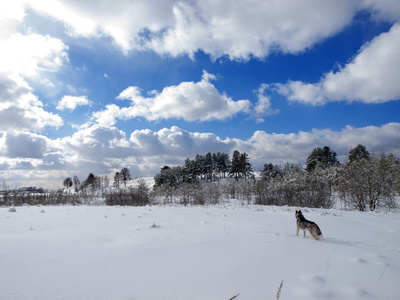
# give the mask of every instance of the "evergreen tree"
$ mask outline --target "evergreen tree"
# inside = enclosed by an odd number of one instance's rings
[[[78,189],[81,183],[80,178],[79,180],[78,176],[74,175],[73,180],[74,188],[75,186],[75,191],[78,192]]]
[[[205,156],[203,162],[203,168],[205,176],[207,180],[211,180],[212,178],[213,168],[213,164],[212,155],[209,151]]]
[[[319,166],[324,169],[325,169],[332,166],[339,165],[339,162],[336,157],[338,155],[327,146],[326,146],[322,148],[318,147],[314,148],[307,158],[306,166],[306,170],[307,172],[311,172],[318,166]]]
[[[120,173],[120,177],[123,182],[124,182],[124,186],[126,187],[126,182],[131,179],[131,178],[130,174],[129,169],[125,168],[123,168]]]
[[[156,188],[162,186],[169,186],[171,187],[176,185],[176,178],[174,172],[175,171],[168,166],[165,166],[161,169],[160,173],[156,174],[155,178],[155,185],[154,185]]]
[[[118,172],[117,171],[114,177],[114,183],[113,181],[114,188],[119,189],[120,185],[120,173]]]
[[[238,177],[240,170],[240,156],[241,156],[239,151],[237,150],[236,150],[233,152],[231,164],[231,169],[229,174],[230,176],[234,176],[235,178],[239,178]]]
[[[226,173],[229,173],[231,165],[231,161],[228,154],[224,153],[218,153],[217,156],[217,164],[218,172],[222,173],[225,179]],[[218,155],[219,154],[221,155]]]
[[[270,164],[265,164],[263,170],[261,171],[261,175],[262,179],[269,181],[271,179],[277,178],[277,177],[282,175],[282,172],[279,166],[277,165],[274,166],[272,163],[268,163]]]
[[[350,150],[348,159],[349,163],[355,162],[355,161],[363,159],[370,160],[370,154],[366,147],[364,145],[360,145],[360,144]]]
[[[85,187],[89,185],[93,185],[95,183],[96,179],[95,175],[92,173],[90,173],[85,181]]]
[[[203,179],[204,171],[204,157],[201,155],[196,155],[195,161],[196,171],[196,175],[201,177],[201,179]]]
[[[73,184],[73,182],[72,178],[68,177],[69,178],[64,179],[63,184],[68,190]]]
[[[109,180],[107,175],[105,175],[104,180],[104,187],[107,188],[108,188],[109,184]]]
[[[183,181],[186,182],[191,183],[195,181],[196,181],[196,165],[195,161],[191,160],[188,157],[185,161],[183,169]]]
[[[249,157],[247,153],[244,153],[240,155],[239,162],[239,171],[244,178],[246,179],[250,176],[251,176],[253,172],[252,170],[252,166],[251,166]]]

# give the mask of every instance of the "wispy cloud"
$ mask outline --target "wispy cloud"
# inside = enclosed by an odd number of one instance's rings
[[[258,123],[262,123],[265,121],[263,117],[279,113],[279,109],[273,109],[271,104],[271,100],[267,93],[269,90],[269,85],[267,84],[261,84],[257,90],[255,92],[257,95],[257,101],[253,108],[251,113],[250,114],[253,119]]]

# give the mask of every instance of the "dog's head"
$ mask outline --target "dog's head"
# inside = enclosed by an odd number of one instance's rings
[[[296,210],[295,215],[296,219],[299,218],[303,217],[303,215],[301,211],[302,210]]]

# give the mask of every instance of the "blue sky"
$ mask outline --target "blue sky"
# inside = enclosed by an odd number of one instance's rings
[[[61,186],[63,179],[77,174],[83,180],[91,172],[101,175],[112,174],[127,166],[133,176],[154,176],[163,165],[182,164],[185,158],[209,152],[225,152],[230,154],[235,150],[248,153],[256,172],[266,163],[303,163],[313,148],[328,145],[344,162],[349,150],[361,143],[372,152],[386,151],[400,156],[400,53],[400,3],[394,0],[298,1],[294,0],[204,1],[112,1],[20,0],[0,2],[0,179],[10,187],[32,185],[51,187]]]

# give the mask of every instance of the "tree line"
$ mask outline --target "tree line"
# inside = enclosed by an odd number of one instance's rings
[[[262,179],[257,188],[256,195],[256,201],[260,204],[282,204],[315,207],[331,207],[334,203],[335,197],[339,199],[344,209],[356,209],[360,211],[368,210],[373,211],[379,207],[389,210],[396,208],[396,199],[400,194],[400,159],[391,154],[382,153],[376,154],[371,154],[364,145],[358,145],[349,151],[347,160],[344,164],[340,164],[335,153],[328,147],[316,148],[311,151],[307,159],[305,168],[288,164],[283,167],[278,165],[266,164],[261,173]]]
[[[239,179],[245,179],[253,178],[254,174],[250,163],[250,159],[247,153],[241,153],[235,149],[231,159],[228,154],[219,152],[215,153],[208,152],[206,155],[196,155],[195,159],[191,159],[187,158],[182,166],[173,166],[175,167],[164,166],[154,178],[155,182],[154,188],[169,186],[172,187],[176,187],[183,183],[196,183],[200,180],[210,182],[215,181],[221,178],[232,177]]]
[[[396,208],[396,199],[400,194],[400,159],[389,153],[371,154],[364,145],[358,145],[350,150],[346,161],[342,164],[338,161],[336,153],[327,146],[314,148],[308,155],[305,165],[295,164],[275,165],[271,163],[265,163],[259,178],[255,178],[249,155],[235,150],[230,157],[227,153],[208,153],[204,155],[197,154],[194,159],[187,158],[182,166],[164,166],[154,178],[154,187],[150,190],[143,181],[138,188],[126,188],[126,183],[131,177],[128,169],[124,168],[115,174],[111,189],[101,195],[108,205],[142,205],[161,202],[178,202],[184,204],[214,204],[235,199],[261,205],[284,205],[305,207],[330,208],[339,201],[342,208],[375,211],[378,207],[390,210]],[[76,176],[64,179],[64,186],[69,190],[73,187],[81,195],[93,194],[111,185],[107,176],[98,176],[91,173],[82,183]]]
[[[103,176],[97,175],[92,174],[94,173],[89,173],[88,177],[82,181],[75,175],[72,177],[68,177],[63,180],[63,185],[68,191],[72,188],[74,188],[75,192],[85,192],[90,191],[94,192],[110,186],[110,181],[107,175]],[[113,188],[119,189],[122,184],[126,187],[126,184],[131,178],[130,172],[128,168],[124,168],[115,174],[113,180]]]
[[[143,180],[139,180],[139,185],[136,187],[127,187],[127,182],[132,179],[130,173],[129,169],[125,167],[114,174],[112,186],[107,176],[95,175],[91,172],[86,179],[81,182],[77,176],[64,178],[63,184],[66,189],[66,193],[59,193],[58,202],[60,203],[83,204],[98,203],[99,201],[108,205],[120,205],[141,206],[150,204],[151,200],[151,194],[150,189]],[[71,193],[71,188],[74,188],[75,193]]]
[[[327,146],[314,148],[309,154],[304,167],[298,164],[275,165],[271,163],[266,163],[261,171],[261,178],[256,181],[248,154],[234,151],[231,159],[226,153],[198,155],[193,160],[187,159],[184,165],[172,167],[164,166],[155,177],[154,193],[168,201],[179,201],[185,204],[190,203],[196,204],[217,203],[223,199],[235,198],[262,205],[282,205],[324,208],[331,208],[338,198],[343,208],[364,211],[368,209],[373,211],[380,206],[389,210],[396,207],[396,196],[400,196],[400,160],[392,154],[370,154],[366,147],[361,144],[350,150],[346,163],[342,164],[338,161],[336,153]],[[237,179],[222,185],[214,183],[220,179],[230,177]]]
[[[378,154],[370,154],[363,145],[359,145],[350,151],[348,161],[345,165],[340,168],[339,177],[337,184],[337,191],[345,204],[364,212],[368,207],[371,212],[380,207],[386,207],[388,210],[396,208],[396,199],[400,194],[400,159],[396,157],[391,153],[387,154],[383,152]]]

